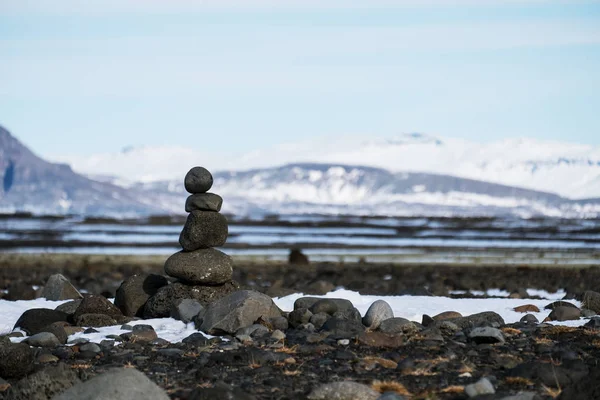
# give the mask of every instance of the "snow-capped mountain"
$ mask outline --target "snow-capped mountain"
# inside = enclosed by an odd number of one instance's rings
[[[246,170],[215,171],[213,190],[225,199],[223,211],[240,215],[292,214],[307,213],[374,215],[502,215],[574,217],[595,217],[600,215],[600,199],[573,200],[551,193],[441,174],[392,170],[348,163],[330,162],[326,163],[298,163]],[[68,165],[50,163],[38,157],[5,130],[0,128],[0,211],[30,211],[37,214],[60,213],[95,215],[143,215],[163,213],[183,214],[185,198],[189,195],[184,191],[182,179],[186,171],[195,164],[208,165],[200,160],[192,162],[192,153],[186,152],[190,160],[182,158],[177,164],[172,158],[178,151],[167,154],[163,160],[155,150],[149,151],[128,150],[122,153],[123,160],[138,160],[141,154],[150,154],[154,158],[141,164],[138,173],[144,173],[146,165],[163,162],[183,171],[175,179],[159,180],[162,174],[148,175],[139,181],[102,175],[106,170],[95,168],[95,180],[74,173]],[[449,157],[441,140],[420,135],[409,135],[384,142],[362,143],[364,152],[359,154],[355,143],[343,142],[328,157],[350,157],[359,162],[374,156],[374,149],[381,151],[383,160],[395,153],[391,149],[414,148],[416,154],[424,148],[439,149],[439,157]],[[287,152],[285,148],[271,157],[269,162],[275,162]],[[317,147],[320,155],[324,154],[322,148]],[[133,158],[128,158],[132,152],[137,155]],[[258,156],[248,154],[247,159]]]
[[[62,157],[61,161],[70,163],[76,171],[88,174],[101,174],[111,176],[123,182],[151,182],[181,178],[190,165],[203,165],[212,170],[246,170],[252,168],[265,168],[294,163],[321,163],[368,166],[380,168],[393,172],[416,172],[442,174],[553,193],[572,199],[600,197],[600,147],[561,142],[526,139],[511,139],[490,143],[480,143],[457,139],[445,139],[417,133],[400,135],[390,138],[367,139],[359,137],[346,137],[326,138],[279,145],[246,154],[233,154],[208,152],[185,147],[145,148],[135,148],[112,154],[100,154],[90,157]]]
[[[509,215],[529,216],[540,215],[562,217],[587,217],[600,215],[600,200],[570,200],[553,194],[444,175],[405,172],[394,173],[379,168],[333,164],[291,164],[285,166],[244,171],[215,172],[213,190],[224,197],[223,211],[236,214],[309,213],[375,215]],[[181,180],[133,184],[130,189],[145,193],[142,197],[155,196],[155,203],[176,212],[180,210],[186,196]]]

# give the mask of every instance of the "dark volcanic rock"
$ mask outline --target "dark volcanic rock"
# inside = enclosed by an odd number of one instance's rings
[[[102,314],[89,313],[87,314],[81,314],[75,317],[75,323],[77,326],[88,327],[100,327],[117,325],[118,321],[114,318],[108,315]]]
[[[393,317],[385,320],[381,322],[378,328],[381,332],[388,334],[412,334],[418,331],[417,326],[411,321],[407,319],[399,317]]]
[[[19,378],[26,375],[33,368],[34,352],[29,345],[22,343],[15,344],[2,342],[4,343],[0,343],[0,378]]]
[[[63,275],[59,274],[52,274],[48,279],[45,286],[42,292],[42,296],[48,300],[53,300],[53,301],[73,299],[80,299],[83,297],[80,293]]]
[[[211,249],[202,249],[189,252],[179,252],[174,254],[167,259],[164,268],[166,274],[192,284],[201,284],[216,285],[224,283],[231,280],[233,272],[232,265],[233,263],[231,257],[218,250],[210,248]]]
[[[185,251],[192,251],[200,249],[205,249],[215,247],[219,247],[225,244],[228,233],[228,227],[226,218],[221,213],[206,211],[193,211],[188,216],[178,241]]]
[[[133,368],[114,368],[85,382],[77,384],[59,395],[53,398],[53,400],[91,399],[117,399],[140,400],[170,400],[165,392],[141,372]]]
[[[261,317],[266,320],[281,316],[281,312],[270,297],[258,292],[245,290],[241,290],[224,297],[208,305],[205,312],[200,326],[196,327],[207,334],[221,334],[226,333],[233,334],[239,329],[251,325]]]
[[[589,369],[584,363],[579,360],[565,360],[560,367],[551,363],[535,362],[530,362],[521,364],[507,372],[509,376],[516,376],[531,379],[539,379],[545,385],[549,387],[565,387],[579,381],[588,375]]]
[[[158,290],[168,284],[167,279],[163,276],[155,274],[141,274],[134,275],[123,281],[117,290],[114,305],[119,308],[123,315],[131,317],[135,316],[142,317],[145,304],[150,297],[156,294]]]
[[[600,313],[600,293],[593,291],[586,291],[583,296],[583,300],[582,302],[584,307],[593,311],[597,313]]]
[[[320,299],[312,305],[309,309],[313,314],[321,313],[322,312],[331,315],[335,314],[337,312],[350,310],[354,309],[354,305],[347,299],[327,298],[323,299]]]
[[[600,399],[600,369],[596,368],[586,377],[563,389],[562,392],[558,398],[558,400],[581,400]]]
[[[81,299],[77,299],[79,300],[74,300],[64,303],[60,305],[55,308],[56,311],[60,311],[70,315],[73,315],[81,303]]]
[[[55,322],[62,321],[66,322],[69,315],[63,312],[49,309],[37,308],[39,309],[31,309],[24,312],[17,321],[14,328],[19,328],[26,332],[29,335],[35,334],[41,332],[43,328]]]
[[[329,333],[329,337],[333,339],[350,339],[355,338],[361,335],[365,330],[364,324],[363,326],[361,322],[355,320],[351,320],[334,318],[329,318],[322,327],[322,331],[325,331]]]
[[[42,332],[48,332],[54,334],[57,338],[61,344],[65,344],[67,342],[68,336],[66,332],[64,327],[66,323],[61,321],[57,322],[55,322],[41,329]]]
[[[144,308],[144,318],[158,318],[169,317],[172,309],[179,300],[186,299],[193,299],[198,301],[201,305],[206,306],[212,302],[233,292],[239,288],[236,282],[231,281],[217,286],[202,286],[198,285],[194,286],[184,284],[180,282],[176,282],[167,286],[163,287],[153,296],[148,300]]]
[[[62,362],[55,366],[49,366],[22,379],[10,388],[7,394],[7,398],[13,400],[46,400],[51,398],[55,395],[62,392],[80,382],[75,370],[69,368]]]
[[[440,325],[442,323],[447,321],[451,322],[457,326],[461,329],[465,329],[469,328],[489,326],[492,327],[498,327],[504,325],[505,323],[502,317],[498,314],[494,312],[489,311],[475,314],[464,317],[458,318],[453,318],[440,321],[436,321],[436,325]]]
[[[207,192],[211,188],[213,183],[213,179],[212,174],[208,170],[203,167],[198,166],[192,168],[186,175],[184,179],[184,186],[187,191],[192,194],[203,193]]]
[[[88,314],[103,314],[117,320],[121,319],[123,316],[122,312],[112,303],[103,296],[99,295],[88,295],[83,298],[81,303],[76,310],[73,316],[74,320],[77,320],[81,315]]]
[[[581,313],[578,308],[570,307],[558,306],[560,307],[555,307],[547,318],[553,321],[579,320]]]
[[[219,212],[221,208],[223,200],[219,195],[212,193],[200,193],[191,195],[186,199],[185,208],[185,212],[190,212],[198,210],[203,211],[212,211]]]
[[[544,309],[547,309],[552,310],[558,307],[564,307],[579,308],[573,304],[572,303],[560,300],[558,301],[556,301],[545,306]]]

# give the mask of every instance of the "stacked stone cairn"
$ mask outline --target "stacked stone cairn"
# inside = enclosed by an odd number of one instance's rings
[[[161,288],[147,300],[142,314],[144,318],[155,318],[172,316],[185,321],[212,302],[238,289],[238,285],[232,279],[232,258],[215,248],[225,244],[228,233],[227,219],[219,212],[222,205],[222,199],[219,195],[209,192],[213,183],[213,178],[210,172],[202,167],[194,167],[186,175],[184,181],[185,189],[191,194],[186,200],[185,209],[189,214],[179,238],[179,242],[183,249],[168,258],[164,267],[165,273],[177,281]],[[186,315],[177,315],[183,310]]]

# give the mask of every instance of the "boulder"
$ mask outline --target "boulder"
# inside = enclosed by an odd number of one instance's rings
[[[228,227],[226,218],[221,213],[206,211],[192,211],[188,216],[179,238],[179,243],[185,251],[191,251],[215,247],[219,247],[225,244],[228,233]]]
[[[40,332],[25,339],[25,342],[31,346],[37,347],[52,348],[59,346],[61,343],[57,337],[53,333],[47,332]]]
[[[74,320],[77,320],[81,315],[88,314],[103,314],[117,320],[121,319],[123,315],[120,310],[116,306],[103,296],[99,295],[86,295],[78,307],[73,315]]]
[[[14,329],[19,328],[26,332],[28,335],[32,335],[41,332],[43,328],[55,322],[62,321],[66,322],[69,315],[63,312],[49,309],[38,308],[36,309],[29,309],[22,314],[15,324]]]
[[[137,274],[125,279],[117,290],[114,304],[125,316],[134,317],[142,317],[145,304],[150,297],[156,294],[158,290],[168,284],[167,279],[163,276],[155,274]]]
[[[378,328],[378,330],[384,333],[389,334],[405,334],[409,335],[418,332],[418,327],[413,322],[407,319],[399,317],[394,317],[382,321]]]
[[[166,274],[191,284],[210,285],[217,285],[222,284],[232,279],[233,271],[232,267],[233,263],[231,257],[218,250],[210,248],[211,249],[201,249],[189,252],[179,252],[174,254],[167,259],[164,268]]]
[[[20,380],[10,388],[7,394],[7,398],[13,400],[46,400],[57,394],[62,392],[80,382],[76,370],[69,368],[64,363],[60,363],[55,366],[48,366]]]
[[[197,301],[205,307],[216,300],[228,295],[240,287],[233,281],[229,281],[222,285],[214,286],[203,286],[199,285],[193,286],[178,282],[173,283],[158,290],[158,292],[148,300],[144,308],[143,318],[160,318],[169,317],[172,310],[177,302],[184,299],[192,299]]]
[[[251,325],[260,318],[266,319],[281,316],[281,312],[270,297],[258,292],[246,290],[237,291],[217,300],[208,306],[205,311],[201,323],[197,328],[203,332],[210,334],[234,334],[239,329]],[[197,324],[201,321],[197,319]]]
[[[600,293],[593,291],[588,291],[584,292],[583,297],[582,306],[595,312],[596,313],[600,313]]]
[[[83,297],[79,291],[69,282],[67,278],[60,274],[52,274],[48,279],[44,287],[42,292],[42,296],[48,300],[56,301],[60,300],[79,299]]]
[[[68,389],[64,392],[52,398],[52,400],[69,400],[73,399],[84,400],[111,400],[116,399],[139,400],[169,400],[169,396],[164,391],[141,372],[133,368],[115,368],[82,383],[77,384]]]
[[[291,249],[289,254],[288,259],[289,264],[298,265],[305,265],[309,264],[309,260],[307,256],[299,249],[295,248]]]
[[[578,308],[570,307],[558,306],[560,307],[555,307],[549,315],[548,319],[552,321],[558,321],[577,320],[581,317],[581,312]]]
[[[505,339],[502,331],[496,328],[488,327],[479,327],[472,329],[468,336],[472,341],[478,344],[487,343],[493,344],[496,343],[504,343]]]
[[[75,325],[83,327],[100,327],[117,325],[119,321],[109,315],[89,313],[90,314],[82,314],[78,315],[75,319]]]
[[[33,367],[34,357],[35,359],[33,348],[32,350],[28,344],[22,343],[14,344],[9,341],[0,343],[0,378],[7,379],[21,378],[31,371]]]

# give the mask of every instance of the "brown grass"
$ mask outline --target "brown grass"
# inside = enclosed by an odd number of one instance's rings
[[[550,327],[546,328],[541,331],[541,334],[546,335],[557,335],[567,333],[571,333],[576,331],[579,329],[576,327],[572,327],[557,325]]]
[[[362,361],[368,364],[378,364],[387,369],[393,369],[397,368],[397,363],[391,360],[379,357],[369,356],[365,357],[364,357]]]
[[[554,341],[545,337],[537,337],[533,339],[536,344],[553,344],[554,342]]]
[[[422,367],[423,368],[418,368],[414,370],[408,372],[406,375],[415,376],[434,376],[438,374],[436,373],[431,371],[430,368],[426,368]]]
[[[380,393],[389,392],[394,392],[402,396],[411,396],[411,394],[406,388],[403,384],[395,381],[382,381],[376,380],[371,384],[372,389]]]
[[[4,383],[6,384],[0,384],[0,392],[3,392],[9,389],[12,386],[8,383]]]
[[[441,390],[441,393],[451,393],[456,394],[465,392],[464,391],[464,386],[456,385],[452,385],[454,386],[449,386]]]
[[[526,378],[522,377],[507,377],[505,380],[506,383],[510,385],[515,385],[532,386],[536,384],[532,381]]]
[[[252,369],[256,369],[261,367],[262,366],[258,363],[253,362],[249,364],[249,367]]]
[[[457,372],[460,374],[467,373],[471,373],[473,372],[473,368],[472,367],[465,364],[463,364]]]
[[[283,374],[286,376],[296,376],[301,374],[301,370],[299,369],[295,369],[297,370],[287,370],[283,371]]]
[[[70,367],[70,368],[75,369],[87,369],[92,368],[92,364],[82,363],[78,363],[80,364],[72,364]]]
[[[296,354],[299,347],[299,345],[295,345],[291,347],[284,346],[280,348],[275,350],[275,352],[289,354]]]
[[[519,335],[523,332],[522,331],[518,329],[507,327],[503,328],[502,327],[501,331],[508,336],[512,336]]]

